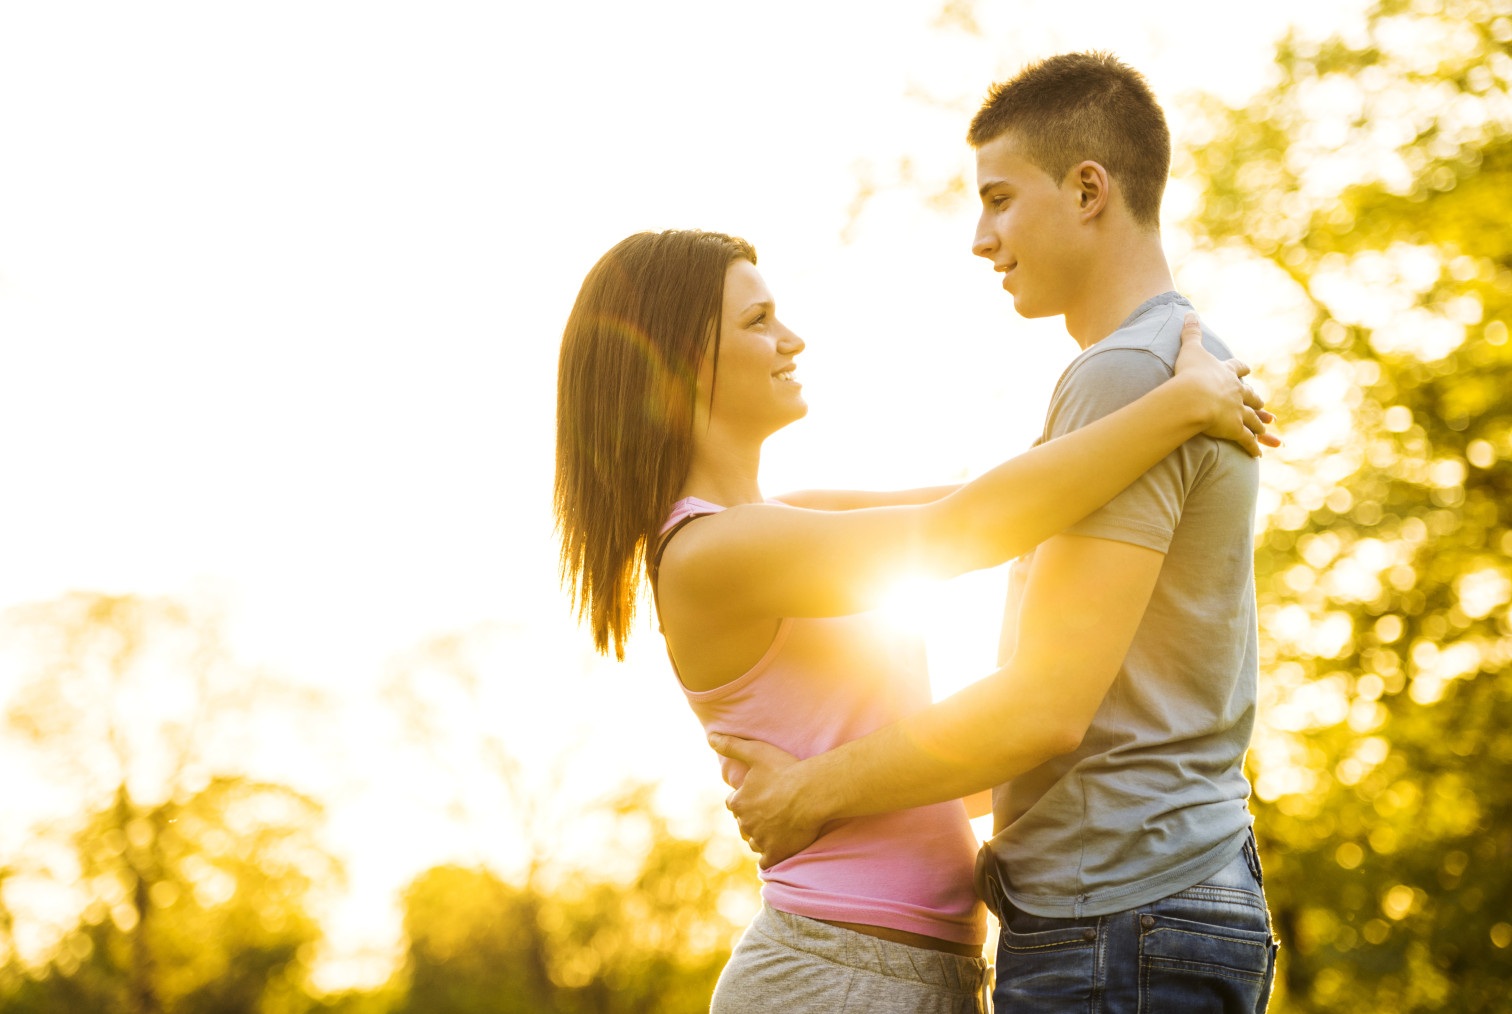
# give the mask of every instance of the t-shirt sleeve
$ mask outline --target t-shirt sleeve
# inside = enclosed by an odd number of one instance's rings
[[[1155,353],[1142,349],[1116,348],[1098,351],[1074,365],[1058,389],[1049,414],[1047,435],[1052,438],[1074,431],[1133,402],[1172,377],[1172,369]],[[1170,545],[1191,483],[1192,461],[1183,448],[1168,455],[1102,508],[1067,529],[1067,533],[1129,543],[1165,553]]]

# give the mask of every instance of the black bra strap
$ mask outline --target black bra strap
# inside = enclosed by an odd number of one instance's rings
[[[647,559],[647,571],[653,593],[653,603],[657,611],[658,629],[661,630],[660,612],[658,586],[659,569],[663,555],[668,544],[673,537],[691,522],[716,512],[690,514],[681,519],[665,532],[661,534],[653,551]]]

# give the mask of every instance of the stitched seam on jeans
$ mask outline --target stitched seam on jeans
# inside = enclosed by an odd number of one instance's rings
[[[1244,936],[1219,933],[1210,933],[1192,929],[1166,925],[1150,931],[1144,935],[1146,939],[1161,933],[1168,934],[1177,933],[1187,936],[1238,944],[1244,946],[1261,948],[1268,946],[1266,942],[1248,940]],[[1261,933],[1255,930],[1242,931],[1236,928],[1235,932]]]
[[[1210,901],[1241,905],[1265,912],[1265,906],[1262,898],[1254,893],[1241,889],[1202,885],[1197,885],[1179,892],[1165,900],[1180,900],[1184,899]]]
[[[1090,1005],[1092,1014],[1100,1014],[1103,1008],[1103,1002],[1106,998],[1107,972],[1107,944],[1111,933],[1102,933],[1105,917],[1097,917],[1096,936],[1093,942],[1094,946],[1093,978]]]
[[[1264,971],[1254,972],[1216,963],[1165,959],[1161,959],[1146,955],[1146,965],[1152,968],[1158,967],[1163,969],[1187,972],[1201,972],[1246,982],[1261,982],[1264,977]]]
[[[1026,953],[1034,951],[1057,950],[1069,950],[1079,948],[1091,948],[1094,943],[1081,939],[1069,939],[1040,944],[1026,945],[1014,945],[1005,941],[1002,944],[1003,949],[1018,953]]]

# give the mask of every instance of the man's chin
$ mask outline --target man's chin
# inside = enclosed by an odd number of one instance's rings
[[[1037,301],[1031,297],[1024,294],[1014,294],[1014,307],[1017,314],[1025,319],[1034,319],[1059,315],[1059,311],[1041,301]]]

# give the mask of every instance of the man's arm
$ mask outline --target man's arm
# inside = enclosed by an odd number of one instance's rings
[[[809,845],[831,820],[907,808],[962,797],[1014,777],[1078,746],[1122,664],[1152,593],[1165,556],[1153,549],[1105,539],[1062,534],[1044,543],[1036,553],[1022,600],[1017,650],[1006,666],[947,699],[872,734],[801,762],[769,745],[718,735],[710,740],[718,751],[748,764],[749,772],[727,802],[764,867],[780,861]]]

